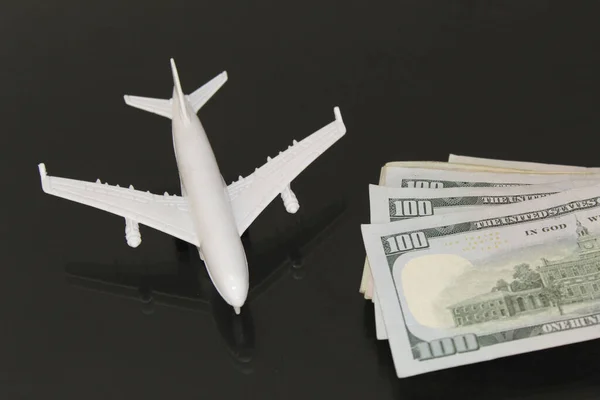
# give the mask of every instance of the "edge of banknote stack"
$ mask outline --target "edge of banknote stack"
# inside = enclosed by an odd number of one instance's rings
[[[376,339],[389,341],[398,377],[404,377],[592,339],[600,337],[600,168],[594,168],[478,158],[451,154],[447,162],[389,162],[382,167],[377,185],[369,185],[370,223],[361,226],[366,252],[359,292],[374,305]]]

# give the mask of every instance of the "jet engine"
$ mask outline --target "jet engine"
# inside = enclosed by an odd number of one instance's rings
[[[285,208],[287,212],[293,214],[297,212],[300,206],[297,198],[294,193],[291,189],[290,185],[287,185],[285,189],[281,193],[281,197]]]
[[[127,244],[131,247],[135,248],[139,246],[141,242],[141,234],[139,228],[139,224],[135,221],[129,218],[125,218],[125,236]]]

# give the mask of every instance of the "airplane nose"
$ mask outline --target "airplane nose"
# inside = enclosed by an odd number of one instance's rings
[[[249,285],[249,280],[248,267],[241,241],[239,241],[239,249],[234,247],[227,250],[228,252],[211,250],[221,250],[215,246],[211,247],[209,246],[203,251],[205,262],[210,278],[223,300],[231,306],[235,308],[240,309],[246,301],[248,295]]]
[[[230,305],[235,309],[237,314],[239,314],[238,310],[239,311],[244,304],[247,298],[248,292],[248,282],[242,279],[235,279],[236,282],[231,282],[223,291],[223,296],[226,302]]]
[[[235,271],[238,273],[231,273],[227,274],[220,279],[212,279],[212,272],[209,268],[209,275],[211,275],[211,279],[219,294],[225,302],[236,309],[236,313],[244,304],[247,298],[249,286],[248,277],[247,273],[242,273],[242,271]]]

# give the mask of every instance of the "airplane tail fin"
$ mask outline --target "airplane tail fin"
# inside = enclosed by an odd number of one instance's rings
[[[186,97],[183,92],[180,81],[177,69],[174,60],[171,58],[170,60],[174,86],[174,92],[173,97],[177,96],[179,105],[180,111],[182,115],[181,116],[186,119],[188,118],[187,112],[186,101]]]
[[[175,63],[171,58],[171,66],[174,84],[174,96],[178,96],[179,104],[184,105],[186,100],[188,100],[195,113],[213,96],[228,79],[227,72],[223,72],[189,95],[184,95]],[[173,110],[172,99],[160,99],[144,97],[125,95],[124,98],[126,104],[171,119]],[[181,110],[184,114],[184,118],[187,111],[186,107],[181,107]]]

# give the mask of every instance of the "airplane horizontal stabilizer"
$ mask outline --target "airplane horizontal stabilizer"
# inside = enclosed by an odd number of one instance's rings
[[[172,103],[170,99],[169,100],[135,96],[125,95],[124,98],[125,102],[129,105],[149,112],[157,114],[170,119],[172,118]]]
[[[187,97],[195,113],[216,93],[227,80],[228,76],[226,71],[224,71],[195,91]]]

